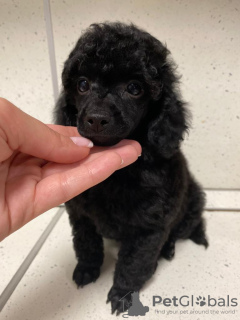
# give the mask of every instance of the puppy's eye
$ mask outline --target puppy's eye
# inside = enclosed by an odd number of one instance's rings
[[[141,94],[142,93],[142,89],[140,85],[137,83],[133,82],[129,84],[128,84],[127,88],[127,92],[130,94],[134,96],[137,96]]]
[[[80,93],[84,93],[88,91],[90,87],[89,83],[86,79],[82,79],[78,81],[78,90]]]

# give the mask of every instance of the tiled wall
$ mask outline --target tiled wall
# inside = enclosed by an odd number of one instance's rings
[[[240,46],[240,0],[205,0],[201,1],[195,0],[190,1],[136,0],[100,0],[64,0],[50,1],[52,14],[53,28],[59,84],[63,62],[84,28],[93,22],[116,21],[132,22],[148,31],[161,40],[166,43],[179,67],[179,73],[183,75],[182,80],[183,97],[188,101],[193,115],[192,129],[183,146],[193,172],[205,188],[240,188],[240,172],[239,168],[240,158],[240,86],[240,62],[239,58]],[[54,103],[43,10],[43,2],[38,0],[15,1],[11,0],[1,0],[0,19],[0,58],[0,95],[5,97],[30,114],[45,122],[52,122],[52,108]]]
[[[49,63],[47,43],[42,1],[36,0],[13,1],[5,0],[0,0],[0,37],[1,41],[0,48],[0,96],[6,98],[31,115],[45,122],[52,122],[51,112],[53,104],[53,100],[51,78]]]

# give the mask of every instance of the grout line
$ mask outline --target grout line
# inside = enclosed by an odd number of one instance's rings
[[[240,192],[240,189],[238,188],[204,188],[204,191],[212,191],[227,192]]]
[[[231,208],[223,207],[225,208],[215,207],[206,207],[205,206],[204,211],[220,211],[235,212],[240,212],[240,208]],[[56,207],[60,208],[65,208],[65,205],[63,204]]]
[[[240,208],[233,207],[229,206],[229,202],[228,204],[228,207],[218,207],[214,205],[213,206],[209,206],[209,205],[204,208],[205,211],[240,211]],[[225,192],[229,192],[229,193],[233,192],[234,193],[238,193],[238,191],[240,196],[240,189],[220,189],[203,188],[203,191],[206,192],[206,191],[210,193],[211,193],[211,191],[215,192],[216,191],[220,193],[224,196],[226,195]],[[63,204],[62,204],[57,207],[62,207],[65,205]]]
[[[56,58],[55,53],[54,40],[52,24],[51,8],[50,5],[49,0],[44,0],[44,16],[46,28],[47,39],[48,45],[48,49],[50,62],[52,81],[54,98],[55,102],[57,101],[59,93],[58,85],[58,81],[56,63]]]
[[[60,208],[59,208],[57,212],[50,222],[47,227],[41,235],[31,250],[28,255],[18,269],[6,287],[0,296],[0,313],[14,291],[24,275],[35,258],[38,253],[51,232],[59,220],[66,208],[62,207]]]
[[[240,208],[218,208],[212,207],[214,208],[204,208],[204,211],[208,211],[211,212],[215,211],[220,212],[240,212]]]

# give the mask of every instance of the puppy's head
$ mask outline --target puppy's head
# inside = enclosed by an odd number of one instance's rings
[[[165,153],[169,153],[170,149],[176,148],[182,137],[182,133],[186,129],[183,105],[180,101],[175,86],[177,80],[173,72],[172,64],[167,59],[169,52],[162,43],[147,33],[137,28],[133,25],[127,25],[119,23],[93,24],[81,37],[65,63],[62,78],[65,93],[75,120],[72,124],[76,125],[80,134],[90,139],[97,145],[112,145],[125,138],[135,138],[144,144],[144,141],[163,152],[163,144],[170,143]],[[171,133],[167,132],[167,127],[171,126],[173,121],[176,143],[164,141],[164,135],[166,140],[172,139]],[[170,119],[172,114],[175,119]]]

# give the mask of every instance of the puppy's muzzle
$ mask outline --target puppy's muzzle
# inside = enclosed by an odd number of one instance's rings
[[[87,131],[98,133],[103,131],[107,129],[110,124],[111,120],[110,116],[106,114],[101,115],[99,114],[89,114],[85,117],[84,122],[84,126]]]

